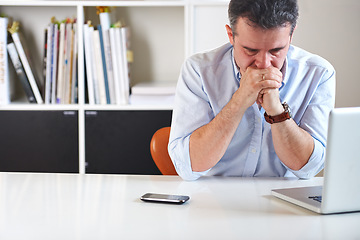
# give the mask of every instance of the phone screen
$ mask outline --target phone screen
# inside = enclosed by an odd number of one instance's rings
[[[140,199],[144,201],[154,202],[171,203],[181,204],[184,203],[190,199],[190,197],[189,196],[179,195],[160,194],[155,193],[145,193]]]

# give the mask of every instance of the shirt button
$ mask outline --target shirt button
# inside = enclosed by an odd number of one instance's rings
[[[259,118],[261,117],[257,118],[258,123],[262,122],[261,121],[261,118]]]
[[[252,153],[256,153],[256,149],[254,148],[252,148],[251,151]]]

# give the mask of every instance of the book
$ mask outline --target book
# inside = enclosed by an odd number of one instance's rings
[[[94,30],[95,32],[94,26],[90,25],[89,28],[89,40],[90,50],[91,62],[89,66],[92,69],[93,73],[93,84],[94,92],[95,104],[100,104],[100,94],[99,85],[98,72],[97,65],[95,57],[95,53],[94,36]]]
[[[44,30],[44,42],[43,63],[42,76],[45,81],[46,81],[46,74],[47,58],[47,44],[48,40],[47,38],[48,30],[46,27]],[[45,90],[46,92],[45,86],[45,82],[42,91],[42,97],[45,103]]]
[[[122,93],[121,86],[121,80],[120,75],[121,77],[120,66],[120,52],[119,47],[120,49],[119,43],[116,38],[116,31],[120,29],[119,28],[113,27],[109,29],[109,33],[111,49],[111,53],[113,66],[114,86],[115,100],[116,104],[121,104],[121,91]]]
[[[59,48],[59,24],[55,23],[54,25],[53,32],[52,52],[51,65],[51,75],[50,73],[51,81],[51,104],[55,104],[56,102],[56,96],[57,76],[58,72],[57,68],[58,64]]]
[[[7,45],[7,50],[16,72],[17,76],[21,83],[27,96],[29,102],[31,103],[35,103],[37,102],[28,79],[26,75],[22,64],[15,46],[13,42],[12,42]]]
[[[104,8],[98,8],[99,12],[99,16],[102,33],[102,41],[104,52],[104,57],[106,65],[106,71],[107,83],[108,87],[107,94],[109,94],[108,98],[108,103],[114,104],[116,103],[114,79],[113,66],[111,51],[112,51],[110,41],[109,30],[111,25],[110,14],[110,8],[106,7],[102,7]]]
[[[60,104],[62,103],[64,86],[63,85],[65,81],[64,75],[65,73],[65,63],[64,65],[65,59],[65,50],[66,24],[67,23],[63,22],[60,24],[59,33],[59,45],[58,56],[57,69],[56,98],[56,103]]]
[[[124,103],[127,104],[129,103],[129,99],[130,81],[130,76],[129,63],[133,61],[132,52],[129,50],[130,46],[130,31],[128,27],[124,27],[120,28],[120,49],[122,53],[121,56],[122,71],[123,70],[122,74],[123,94],[122,93]]]
[[[106,103],[109,104],[110,104],[110,94],[109,87],[108,74],[106,61],[105,54],[104,41],[102,27],[100,24],[97,27],[97,32],[98,30],[100,44],[101,56],[101,61],[103,66],[104,82],[105,89]]]
[[[74,40],[74,33],[72,25],[74,24],[70,23],[67,23],[66,26],[66,35],[65,48],[64,69],[64,77],[63,88],[62,103],[66,104],[70,104],[71,102],[71,93],[72,73],[72,64],[73,50],[74,44],[73,46]]]
[[[119,70],[119,77],[120,97],[120,105],[124,105],[128,104],[127,94],[126,93],[127,89],[126,84],[127,80],[126,79],[128,73],[127,72],[126,56],[126,52],[124,52],[123,47],[122,40],[123,42],[121,28],[115,28],[115,40],[117,44],[116,51],[117,51],[116,55],[118,56],[118,61],[117,65]]]
[[[8,18],[6,17],[0,17],[0,105],[10,104],[10,94],[9,73],[8,66],[7,47],[7,41],[8,33],[7,35],[8,22]]]
[[[45,46],[46,52],[46,56],[44,60],[45,63],[46,61],[45,72],[45,103],[47,104],[51,103],[51,70],[52,66],[51,65],[53,52],[52,52],[54,36],[53,34],[54,32],[54,24],[50,24],[47,28],[46,33],[46,42]]]
[[[70,103],[74,104],[77,103],[78,103],[78,89],[77,66],[77,56],[78,52],[77,35],[77,24],[73,24],[74,38],[73,45],[73,49],[71,61],[71,95],[71,99]]]
[[[107,104],[106,92],[105,90],[104,71],[102,57],[99,30],[94,30],[92,33],[93,47],[95,64],[97,80],[97,85],[99,93],[99,103],[102,104]]]
[[[115,47],[114,48],[115,54],[114,58],[116,58],[114,67],[117,71],[117,77],[115,80],[115,85],[117,88],[117,98],[119,98],[118,104],[125,105],[129,103],[129,73],[127,55],[126,38],[125,34],[126,34],[124,27],[118,26],[113,28],[111,31],[114,36],[114,42]]]
[[[91,23],[86,23],[83,25],[84,45],[85,64],[88,95],[89,104],[95,104],[95,98],[94,81],[94,77],[95,71],[94,73],[94,68],[92,67],[93,55],[92,37],[93,28],[90,27]]]
[[[24,39],[19,32],[19,22],[14,21],[9,31],[18,53],[22,64],[31,87],[35,97],[36,102],[40,104],[44,102],[43,101],[39,88],[37,81],[38,78],[35,77],[36,74],[33,70],[31,59],[27,48]]]

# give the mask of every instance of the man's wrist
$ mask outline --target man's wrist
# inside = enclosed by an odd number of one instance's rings
[[[269,115],[269,114],[265,112],[264,115],[265,120],[269,123],[271,124],[276,123],[282,122],[291,118],[291,114],[290,109],[287,103],[285,102],[281,105],[283,106],[283,110],[282,113],[275,115]]]
[[[284,112],[284,108],[282,104],[279,101],[279,104],[275,105],[277,106],[273,108],[268,110],[265,110],[267,114],[267,115],[271,116],[275,116],[280,114]]]

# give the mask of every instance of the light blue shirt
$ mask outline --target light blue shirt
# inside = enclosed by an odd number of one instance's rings
[[[275,152],[272,138],[271,125],[265,121],[263,108],[259,109],[256,103],[247,109],[225,153],[219,162],[209,170],[202,172],[196,172],[192,171],[189,152],[189,140],[192,132],[211,121],[230,100],[235,91],[239,88],[240,74],[235,64],[232,45],[229,43],[209,52],[197,54],[187,59],[183,65],[179,78],[176,92],[168,150],[177,172],[184,180],[194,180],[204,175],[209,175],[255,177],[289,177],[308,178],[314,176],[323,168],[326,142],[329,111],[334,107],[335,97],[335,69],[324,59],[294,46],[290,46],[283,68],[283,83],[279,90],[281,102],[287,102],[291,109],[292,117],[295,122],[312,136],[314,141],[314,150],[308,162],[302,169],[295,171],[289,168],[282,163]]]

